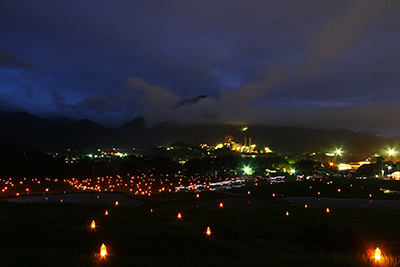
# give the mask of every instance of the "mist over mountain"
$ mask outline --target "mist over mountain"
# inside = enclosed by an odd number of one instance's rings
[[[236,143],[250,142],[257,145],[257,150],[266,146],[270,147],[273,151],[294,153],[311,152],[327,152],[339,147],[354,153],[376,153],[381,149],[398,141],[398,139],[388,139],[364,132],[360,133],[344,129],[330,130],[293,127],[277,127],[261,125],[241,125],[203,124],[184,126],[169,122],[160,123],[152,127],[148,126],[144,118],[138,117],[114,130],[86,119],[75,121],[67,118],[55,119],[46,119],[24,112],[12,113],[0,112],[0,139],[8,141],[17,141],[49,151],[63,150],[68,148],[77,150],[118,147],[130,151],[134,148],[144,149],[154,146],[167,146],[177,141],[185,142],[196,146],[202,143],[213,145],[224,141],[225,135],[231,135]],[[247,131],[242,131],[243,126],[247,126]]]

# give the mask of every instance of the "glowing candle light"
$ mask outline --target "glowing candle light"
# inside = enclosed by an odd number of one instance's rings
[[[101,257],[105,257],[107,254],[107,248],[104,243],[103,243],[101,247],[100,248],[100,255]]]
[[[181,213],[178,213],[177,218],[179,219],[183,218],[182,217]]]
[[[273,192],[272,197],[275,197],[275,193],[274,194]]]
[[[375,250],[375,255],[374,256],[376,260],[381,260],[381,251],[378,246]]]
[[[328,208],[326,208],[326,213],[330,213],[330,209]]]
[[[339,194],[341,191],[340,187],[338,190]]]
[[[209,237],[211,235],[211,231],[210,227],[207,227],[206,233]]]
[[[90,224],[91,229],[95,229],[96,225],[94,220],[92,220],[91,225]]]
[[[197,194],[196,197],[199,198],[199,194]]]
[[[105,214],[107,217],[109,213],[108,214],[108,210],[107,211],[106,209]]]
[[[250,191],[248,191],[248,195],[250,195]]]
[[[306,203],[305,206],[306,209],[308,207]]]
[[[219,204],[220,209],[221,208],[223,208],[223,206],[224,206],[222,202]]]
[[[117,200],[115,203],[116,206],[119,204]]]
[[[286,212],[286,216],[289,216],[289,212],[287,210]]]

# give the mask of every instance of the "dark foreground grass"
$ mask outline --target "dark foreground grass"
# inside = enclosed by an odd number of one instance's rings
[[[280,207],[247,211],[241,211],[233,209],[184,210],[182,220],[177,220],[175,212],[155,213],[134,209],[111,206],[60,203],[30,204],[23,204],[0,202],[0,266],[374,266],[398,266],[400,231],[397,226],[399,215],[396,211],[335,210],[327,215],[323,210]],[[379,245],[387,256],[385,265],[377,265],[365,253]],[[102,242],[108,246],[111,255],[105,259],[100,259],[97,255]],[[98,225],[95,230],[89,229],[89,224],[94,219]],[[212,228],[212,236],[206,237],[205,230],[208,225]],[[109,216],[103,215],[106,208],[109,212]],[[285,213],[287,208],[291,214],[287,217]]]
[[[363,198],[382,199],[400,199],[400,182],[394,180],[372,179],[340,178],[322,178],[320,179],[313,179],[295,182],[297,181],[270,184],[268,181],[264,180],[257,181],[253,180],[246,183],[246,187],[237,188],[230,190],[233,192],[247,195],[249,190],[252,194],[250,195],[270,199],[274,193],[276,197],[285,196],[310,196],[327,197],[350,198]],[[391,189],[393,193],[385,194],[383,189]]]

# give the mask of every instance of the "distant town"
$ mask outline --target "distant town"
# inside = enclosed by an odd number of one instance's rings
[[[12,254],[3,252],[2,258],[7,260],[6,266],[13,266],[17,253],[23,266],[39,256],[42,260],[32,266],[42,266],[42,261],[52,261],[47,266],[52,266],[53,262],[79,262],[73,266],[118,266],[135,265],[138,259],[147,264],[148,259],[155,257],[157,262],[170,261],[171,254],[178,259],[182,251],[195,257],[194,259],[181,259],[179,266],[186,266],[188,261],[205,267],[210,259],[215,262],[220,259],[221,243],[225,247],[224,258],[218,262],[217,266],[243,266],[247,263],[280,266],[281,256],[285,258],[284,266],[297,266],[298,259],[304,257],[305,263],[298,266],[321,266],[328,256],[335,266],[353,266],[350,262],[359,263],[363,266],[386,264],[396,267],[399,263],[397,249],[395,244],[397,215],[393,210],[400,208],[399,156],[395,146],[374,146],[376,153],[364,153],[352,146],[338,146],[301,152],[274,151],[270,146],[260,145],[274,140],[253,139],[246,126],[236,134],[217,135],[220,144],[202,143],[196,145],[181,141],[145,148],[134,147],[128,148],[102,146],[87,149],[63,148],[48,150],[16,140],[0,141],[0,222],[7,230],[7,244],[13,247]],[[31,237],[23,242],[13,241],[13,233],[23,231],[20,237]],[[69,250],[62,259],[47,255],[57,247],[55,255],[62,254],[60,250]],[[46,250],[30,254],[39,244],[43,244]],[[266,257],[254,258],[254,250],[260,255],[268,253]],[[393,225],[388,227],[376,227],[376,224]],[[170,248],[172,243],[174,248],[164,253],[159,252]],[[188,239],[187,243],[181,243],[179,238]],[[203,258],[212,251],[217,254]],[[233,256],[231,250],[239,249]],[[75,240],[83,243],[80,248]]]

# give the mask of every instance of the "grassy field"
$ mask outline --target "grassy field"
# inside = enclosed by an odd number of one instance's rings
[[[323,209],[293,207],[272,197],[272,193],[288,195],[314,195],[318,192],[325,195],[369,198],[369,193],[378,198],[396,198],[396,195],[382,193],[381,187],[397,189],[398,184],[390,181],[368,180],[338,180],[328,184],[326,180],[318,181],[294,182],[270,185],[261,181],[234,190],[244,196],[228,196],[221,194],[201,192],[198,199],[195,193],[163,194],[150,197],[145,205],[136,209],[117,206],[60,203],[22,204],[0,201],[0,266],[396,266],[400,265],[400,230],[397,224],[400,219],[400,213],[396,210],[375,210],[337,209],[328,213]],[[375,262],[368,253],[379,246],[384,254],[384,261]],[[102,260],[98,255],[102,242],[108,246],[110,255]],[[90,229],[91,220],[96,220],[96,229]],[[212,230],[211,237],[205,234],[207,226]],[[177,218],[178,212],[182,214],[182,219]],[[106,209],[109,213],[108,217],[104,215]],[[218,207],[222,201],[224,208]],[[338,186],[343,190],[338,193]]]

